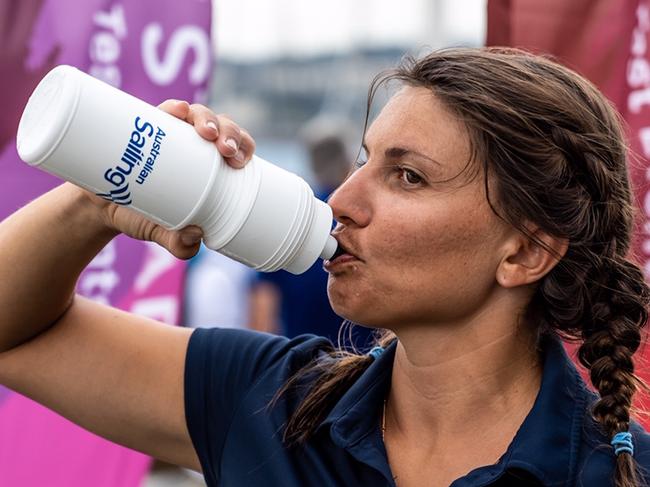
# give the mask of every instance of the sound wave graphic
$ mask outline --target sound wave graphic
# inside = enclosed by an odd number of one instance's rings
[[[109,201],[111,201],[119,205],[128,205],[132,203],[131,196],[128,183],[125,186],[116,188],[108,193],[97,193],[97,195]]]

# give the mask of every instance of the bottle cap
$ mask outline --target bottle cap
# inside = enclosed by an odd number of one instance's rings
[[[17,135],[17,150],[21,159],[31,165],[36,166],[43,162],[56,149],[66,133],[77,107],[79,97],[80,87],[76,73],[77,69],[67,65],[60,65],[51,70],[40,82],[30,97],[20,120]]]

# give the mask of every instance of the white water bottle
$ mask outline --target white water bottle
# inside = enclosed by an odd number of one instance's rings
[[[319,257],[330,258],[338,245],[331,235],[332,209],[316,198],[306,182],[297,176],[255,156],[243,169],[233,169],[224,162],[214,145],[197,134],[193,127],[153,106],[69,66],[61,65],[50,71],[33,91],[21,118],[17,135],[18,154],[23,161],[78,185],[118,204],[129,207],[167,228],[175,230],[191,224],[203,228],[205,245],[251,267],[263,271],[286,270],[295,274],[304,273]]]

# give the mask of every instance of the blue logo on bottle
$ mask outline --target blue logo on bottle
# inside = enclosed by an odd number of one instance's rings
[[[115,203],[121,205],[128,205],[132,203],[128,182],[123,187],[119,187],[114,189],[107,193],[97,193],[97,195],[107,200]]]
[[[115,188],[103,193],[96,193],[102,198],[120,205],[128,205],[132,203],[131,194],[127,177],[132,173],[134,166],[140,166],[144,162],[136,181],[139,184],[143,184],[149,174],[153,171],[155,162],[160,150],[163,138],[167,134],[158,126],[153,145],[146,160],[143,149],[148,139],[154,135],[154,127],[150,122],[144,122],[139,116],[134,119],[134,129],[131,133],[126,147],[119,162],[115,167],[107,169],[104,174],[104,179]]]

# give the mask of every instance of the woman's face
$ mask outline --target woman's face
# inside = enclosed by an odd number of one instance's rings
[[[324,265],[329,272],[328,293],[334,310],[347,319],[370,326],[390,328],[404,325],[452,324],[481,311],[497,287],[496,273],[510,228],[495,216],[487,202],[482,171],[477,176],[474,165],[463,171],[471,157],[467,129],[426,88],[405,87],[391,99],[368,130],[365,137],[366,159],[329,199],[338,223],[334,233],[348,253]]]

